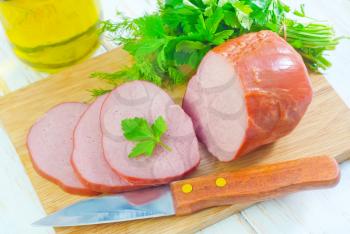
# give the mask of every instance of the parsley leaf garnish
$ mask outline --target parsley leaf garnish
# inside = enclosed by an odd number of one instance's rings
[[[118,22],[104,21],[101,28],[103,32],[109,33],[114,42],[122,44],[124,48],[134,58],[135,64],[120,71],[109,73],[96,73],[92,76],[106,81],[113,86],[119,85],[119,81],[138,80],[146,80],[159,85],[178,85],[186,82],[193,73],[206,53],[211,49],[229,39],[235,38],[245,33],[266,30],[274,31],[287,40],[301,55],[309,68],[314,71],[324,70],[332,66],[325,56],[327,51],[334,50],[341,37],[336,37],[333,28],[307,16],[303,5],[297,10],[293,11],[280,0],[158,0],[158,11],[135,19],[129,18],[120,13],[117,14]],[[98,96],[110,90],[92,90],[93,96]]]
[[[132,158],[138,157],[142,155],[147,156],[152,156],[154,150],[158,144],[166,150],[171,152],[171,148],[162,142],[161,139],[162,135],[167,131],[167,124],[162,116],[159,116],[154,122],[151,126],[150,126],[146,119],[142,118],[130,118],[122,120],[121,125],[123,131],[124,137],[128,140],[136,143],[135,147],[134,147],[127,157]]]

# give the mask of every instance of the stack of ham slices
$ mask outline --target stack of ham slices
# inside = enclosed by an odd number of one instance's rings
[[[197,140],[191,120],[181,107],[175,104],[168,94],[158,87],[150,83],[141,81],[134,81],[120,86],[108,95],[102,96],[89,106],[79,103],[64,103],[53,108],[31,128],[27,140],[29,149],[34,166],[41,175],[62,187],[66,192],[82,195],[94,195],[100,193],[115,193],[137,189],[142,187],[168,183],[185,175],[197,167],[200,160]],[[156,148],[152,156],[148,157],[129,158],[128,155],[135,144],[124,138],[121,126],[121,121],[127,118],[141,117],[147,119],[151,124],[159,116],[163,116],[169,128],[162,137],[162,141],[173,149],[169,152],[160,147]]]
[[[195,76],[189,82],[182,107],[176,105],[166,92],[151,83],[143,81],[128,82],[118,87],[110,93],[100,97],[89,105],[78,103],[63,103],[51,109],[39,120],[35,123],[28,134],[27,143],[34,167],[40,175],[57,184],[69,193],[84,195],[94,195],[100,193],[117,193],[167,183],[179,179],[195,169],[199,165],[200,159],[197,137],[206,147],[211,154],[222,161],[230,161],[259,147],[277,140],[291,132],[300,121],[312,99],[312,91],[306,68],[299,54],[279,36],[269,31],[263,31],[256,33],[251,33],[229,41],[209,52],[202,61]],[[132,158],[127,157],[135,144],[125,139],[121,127],[121,121],[128,118],[141,117],[152,123],[159,115],[164,118],[168,126],[166,133],[162,136],[162,142],[171,147],[171,152],[157,146],[152,156]]]

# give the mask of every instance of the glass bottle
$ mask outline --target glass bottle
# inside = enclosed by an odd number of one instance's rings
[[[23,61],[36,69],[51,72],[63,67],[76,63],[91,54],[99,44],[98,24],[100,16],[100,10],[98,0],[0,0],[0,19],[4,27],[6,33],[16,55]]]

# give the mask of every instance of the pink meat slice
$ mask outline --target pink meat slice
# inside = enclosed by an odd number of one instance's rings
[[[256,33],[250,33],[229,41],[215,48],[204,57],[195,76],[189,82],[183,102],[183,107],[187,114],[192,118],[199,140],[203,142],[209,152],[222,161],[229,161],[246,154],[261,146],[275,141],[291,132],[299,123],[312,99],[312,90],[307,70],[300,55],[284,40],[274,33],[269,31],[263,31]]]
[[[73,132],[75,127],[81,116],[88,106],[84,104],[72,102],[73,103],[64,103],[57,106],[48,111],[45,115],[34,124],[30,130],[27,139],[27,146],[30,153],[32,162],[34,167],[39,174],[49,180],[59,185],[64,190],[69,193],[80,195],[96,195],[97,193],[93,191],[80,182],[74,171],[70,161],[73,149]]]
[[[122,195],[129,203],[133,205],[138,206],[144,205],[155,200],[156,199],[160,197],[168,191],[167,187],[163,186],[160,186],[156,187],[138,190],[137,193],[133,192],[127,192],[122,194]]]
[[[198,166],[200,158],[198,148],[198,144],[193,127],[192,121],[187,114],[183,111],[181,107],[175,104],[168,94],[158,87],[148,82],[140,81],[133,81],[125,84],[114,90],[106,100],[101,111],[101,126],[103,134],[103,145],[105,156],[109,164],[117,173],[130,182],[136,184],[150,185],[163,184],[180,178],[193,170]],[[168,131],[162,136],[162,141],[173,149],[169,152],[159,146],[156,148],[153,156],[149,157],[142,156],[137,158],[127,158],[135,143],[125,140],[121,126],[121,120],[128,118],[140,117],[146,119],[151,123],[160,116],[163,116],[168,125]]]
[[[103,103],[108,95],[104,95],[96,99],[96,101],[90,105],[86,112],[82,116],[74,131],[74,148],[72,158],[72,164],[75,171],[82,183],[92,190],[103,193],[116,193],[136,189],[141,187],[132,184],[123,179],[117,174],[111,168],[104,157],[102,145],[102,134],[100,126],[100,111]]]

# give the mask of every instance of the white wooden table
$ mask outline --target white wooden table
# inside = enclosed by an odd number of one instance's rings
[[[342,175],[341,182],[336,188],[325,190],[302,192],[285,197],[257,204],[199,232],[199,234],[226,233],[283,233],[287,234],[318,233],[350,233],[350,160],[341,165]],[[54,233],[52,228],[35,228],[29,224],[44,215],[44,211],[12,145],[4,130],[0,126],[0,234],[9,234]],[[20,62],[13,54],[2,29],[0,27],[0,95],[6,95],[7,93],[46,77],[47,74],[36,72]],[[337,32],[341,35],[350,35],[350,0],[303,0],[306,4],[306,9],[310,16],[327,20],[335,26]],[[325,73],[328,80],[344,101],[350,108],[350,79],[349,75],[350,61],[350,41],[343,41],[336,51],[332,52],[330,56],[334,66]],[[141,16],[145,11],[152,11],[155,6],[155,0],[101,0],[103,17],[113,19],[116,8],[133,17]],[[98,55],[116,46],[105,40],[102,45],[94,55]],[[296,6],[302,0],[285,0],[289,5]]]

